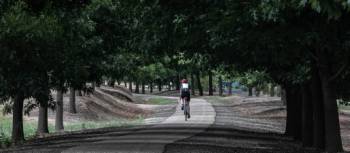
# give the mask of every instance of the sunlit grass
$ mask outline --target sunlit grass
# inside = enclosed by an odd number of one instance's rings
[[[206,96],[202,98],[204,98],[204,99],[211,103],[225,103],[229,102],[229,101],[226,96],[226,99],[225,97],[217,96]]]
[[[12,118],[9,116],[3,116],[1,113],[0,118],[0,144],[7,146],[11,143],[12,124]],[[37,129],[37,122],[31,121],[24,121],[23,125],[24,135],[25,139],[33,138],[35,136]],[[54,129],[54,125],[49,124],[49,131],[53,131]]]
[[[151,98],[146,101],[147,104],[161,105],[165,105],[174,104],[178,101],[175,99],[171,99],[159,97],[155,98]]]
[[[67,124],[65,124],[65,131],[76,131],[88,129],[94,129],[110,127],[122,127],[129,126],[140,125],[143,123],[144,119],[141,117],[137,118],[139,119],[130,120],[124,119],[118,119],[106,121],[87,121],[75,122]]]
[[[338,108],[341,110],[343,110],[350,111],[350,102],[349,101],[345,101],[340,99],[337,100],[338,104]]]
[[[142,117],[138,117],[137,119],[127,120],[129,119],[116,118],[106,121],[81,121],[69,123],[65,123],[65,131],[77,131],[89,129],[94,129],[112,127],[122,127],[139,125],[143,124],[144,118]],[[9,116],[4,116],[3,117],[1,105],[0,108],[0,149],[2,145],[3,146],[9,146],[11,142],[12,124],[12,118]],[[33,138],[36,136],[37,126],[37,122],[35,121],[24,121],[24,131],[25,139],[28,139]],[[49,129],[50,133],[51,133],[55,132],[53,124],[49,124]]]
[[[350,111],[350,106],[340,105],[339,104],[339,109],[343,110]]]

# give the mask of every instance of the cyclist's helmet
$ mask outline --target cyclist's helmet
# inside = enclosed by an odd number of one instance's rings
[[[182,78],[181,83],[188,83],[188,80],[187,79],[183,79]]]

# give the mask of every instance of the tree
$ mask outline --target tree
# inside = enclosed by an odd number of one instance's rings
[[[208,73],[209,79],[209,96],[212,96],[213,94],[213,75],[211,70],[210,69]]]
[[[257,88],[256,89],[256,92],[259,92],[263,87],[267,85],[267,83],[269,80],[264,72],[254,71],[249,71],[239,76],[237,76],[237,80],[243,85],[245,85],[248,89],[248,95],[251,96],[252,96],[253,93],[252,92],[253,87]]]
[[[0,84],[2,88],[0,97],[3,102],[13,98],[13,120],[12,141],[16,144],[20,143],[24,140],[23,127],[23,100],[30,97],[36,97],[41,106],[42,120],[45,120],[46,108],[49,98],[48,90],[49,86],[46,79],[42,82],[42,78],[48,78],[50,77],[49,73],[55,63],[49,60],[59,53],[55,42],[62,31],[59,25],[56,17],[49,14],[34,15],[27,12],[27,5],[22,2],[17,2],[12,6],[1,16],[0,39],[0,45],[2,49],[1,59],[0,74],[2,79]],[[46,122],[41,126],[46,128]],[[46,132],[45,128],[42,132]],[[23,75],[18,75],[19,73]]]

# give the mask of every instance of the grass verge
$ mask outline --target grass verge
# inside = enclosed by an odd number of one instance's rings
[[[144,119],[143,117],[139,117],[139,118],[131,120],[124,119],[120,118],[115,118],[110,120],[102,121],[82,121],[69,123],[65,123],[64,128],[65,126],[65,131],[77,131],[91,129],[105,128],[112,127],[120,127],[131,126],[140,125],[143,123]],[[12,124],[12,118],[9,116],[4,116],[2,113],[2,109],[0,105],[0,148],[10,146],[11,142]],[[24,131],[25,139],[28,139],[35,138],[36,134],[37,126],[37,122],[35,121],[26,121],[25,119],[24,124]],[[49,124],[49,130],[50,132],[54,132],[54,126],[53,124]]]
[[[206,96],[202,98],[204,99],[211,103],[225,103],[229,102],[229,101],[228,97],[214,96]]]
[[[146,104],[162,105],[166,105],[173,104],[177,103],[177,100],[175,99],[170,99],[158,97],[156,98],[151,98],[146,101]]]
[[[340,111],[341,110],[350,111],[350,106],[340,105],[339,106]]]
[[[110,127],[120,127],[129,126],[140,125],[143,123],[144,119],[142,117],[138,117],[140,118],[133,120],[121,119],[117,119],[106,121],[84,121],[65,124],[65,131],[76,131],[90,129],[94,129]]]

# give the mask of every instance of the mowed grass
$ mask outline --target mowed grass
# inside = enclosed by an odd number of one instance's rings
[[[350,112],[350,102],[349,101],[339,100],[338,101],[338,107],[341,111],[342,110],[349,112],[348,111]]]
[[[340,105],[339,104],[339,109],[343,110],[350,111],[350,106]]]
[[[105,121],[86,121],[76,122],[68,124],[65,124],[65,131],[76,131],[88,129],[94,129],[110,127],[119,127],[132,126],[139,125],[143,124],[144,119],[143,117],[139,117],[139,118],[133,120],[121,119],[122,118]]]
[[[159,97],[155,98],[151,98],[146,101],[147,104],[160,105],[166,105],[173,104],[177,103],[177,100],[175,99],[171,99]]]
[[[9,116],[3,116],[1,112],[0,119],[0,145],[1,143],[6,146],[10,145],[11,141],[12,127],[12,118]],[[37,128],[37,122],[31,121],[24,121],[23,125],[24,135],[25,139],[29,139],[35,137],[35,135]],[[49,124],[49,130],[52,131],[53,131],[54,127],[54,125]]]
[[[64,123],[65,131],[77,131],[89,129],[94,129],[112,127],[123,127],[139,125],[143,124],[144,119],[143,117],[139,117],[136,119],[131,120],[119,118],[114,118],[110,120],[104,121],[81,121],[69,123]],[[2,108],[0,105],[0,149],[2,145],[4,147],[11,145],[12,121],[12,120],[11,116],[4,116],[2,113]],[[28,121],[24,120],[24,126],[23,124],[24,130],[25,139],[28,139],[35,138],[36,134],[37,126],[37,122],[35,121]],[[54,124],[49,124],[49,129],[50,133],[51,133],[55,132],[54,128]]]
[[[202,98],[206,100],[209,102],[214,104],[215,103],[226,103],[230,102],[230,101],[229,97],[214,96],[206,96]]]

